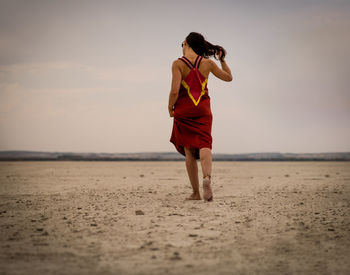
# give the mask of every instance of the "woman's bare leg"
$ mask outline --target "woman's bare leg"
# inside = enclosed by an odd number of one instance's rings
[[[203,177],[204,178],[208,176],[211,177],[212,167],[212,153],[210,148],[201,148],[200,151],[200,157],[201,165],[202,169]]]
[[[211,187],[211,180],[212,160],[212,154],[210,149],[208,148],[204,148],[200,149],[200,158],[203,176],[203,196],[204,200],[208,201],[212,201],[213,199],[213,195]]]
[[[193,193],[192,194],[188,199],[196,200],[200,200],[201,199],[199,189],[199,188],[198,167],[193,150],[189,149],[190,148],[185,148],[186,160],[186,167],[189,178],[193,189]]]

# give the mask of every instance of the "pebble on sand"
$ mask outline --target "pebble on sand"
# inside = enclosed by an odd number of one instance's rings
[[[141,210],[136,210],[135,213],[137,215],[144,215],[144,212]]]
[[[179,254],[179,252],[174,252],[173,256],[169,259],[174,260],[181,260],[182,259]]]

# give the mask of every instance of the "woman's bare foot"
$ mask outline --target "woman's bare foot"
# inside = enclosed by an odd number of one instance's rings
[[[201,200],[201,197],[199,193],[198,194],[196,193],[192,193],[190,197],[186,198],[186,200]]]
[[[210,176],[206,176],[203,180],[203,197],[205,201],[212,201],[213,199],[213,195],[211,187],[211,178]]]

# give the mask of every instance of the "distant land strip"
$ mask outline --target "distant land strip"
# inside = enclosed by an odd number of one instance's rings
[[[0,151],[0,161],[183,161],[184,157],[176,152],[167,152],[123,153],[85,153],[63,152],[24,151]],[[290,153],[268,152],[263,152],[261,153],[229,154],[213,154],[213,160],[216,161],[350,161],[350,152],[335,152],[313,153]]]

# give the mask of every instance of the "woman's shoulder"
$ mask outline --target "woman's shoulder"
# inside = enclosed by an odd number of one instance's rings
[[[205,65],[203,66],[208,66],[208,67],[212,66],[212,62],[213,64],[214,62],[212,59],[203,57],[201,61],[201,64]]]
[[[203,57],[201,62],[208,63],[212,63],[213,61],[213,60],[209,58]]]
[[[178,57],[177,59],[173,60],[172,65],[173,69],[175,67],[180,67],[182,62],[181,61]]]
[[[174,65],[178,65],[184,63],[179,59],[182,57],[180,57],[178,58],[174,60],[173,60],[172,64]]]

